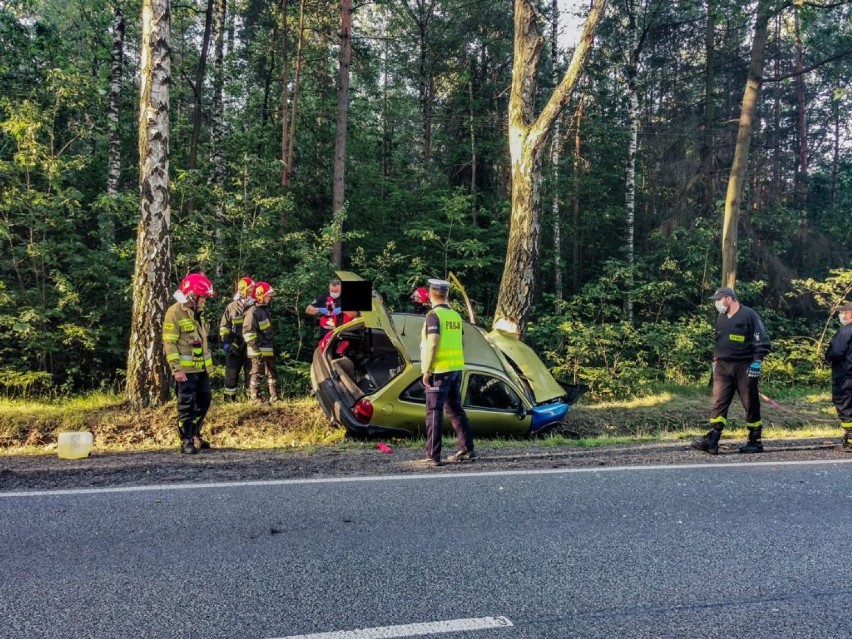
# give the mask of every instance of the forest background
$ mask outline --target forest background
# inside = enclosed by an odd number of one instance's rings
[[[736,272],[739,297],[762,314],[775,346],[764,373],[773,384],[825,384],[828,375],[821,357],[837,304],[852,293],[852,3],[718,0],[617,0],[608,5],[583,74],[552,131],[540,167],[538,286],[531,294],[524,336],[563,380],[587,383],[596,397],[632,396],[661,383],[707,382],[714,310],[707,298],[722,281],[722,236],[726,194],[759,16],[767,18],[761,91],[750,139],[741,206]],[[304,394],[316,327],[302,310],[325,286],[337,263],[368,278],[391,306],[404,310],[411,290],[452,270],[466,285],[481,322],[487,325],[497,306],[512,214],[508,133],[514,26],[512,0],[342,0],[180,0],[171,3],[169,105],[169,262],[171,290],[190,271],[206,271],[220,294],[205,312],[215,326],[237,279],[245,275],[270,282],[279,291],[273,310],[285,394]],[[68,395],[95,389],[121,391],[125,386],[140,208],[138,123],[141,68],[140,0],[0,0],[0,395]],[[538,109],[563,75],[571,56],[555,2],[532,2],[544,44],[536,77]],[[341,37],[347,13],[352,19],[343,207],[334,206],[335,143],[339,127]]]

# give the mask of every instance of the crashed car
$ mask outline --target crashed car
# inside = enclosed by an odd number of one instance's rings
[[[370,310],[361,311],[359,317],[337,328],[319,349],[315,350],[311,367],[312,391],[331,423],[344,428],[351,438],[407,437],[425,433],[426,396],[421,380],[419,348],[424,315],[389,312],[381,297],[374,291]],[[463,340],[465,363],[462,384],[463,405],[469,418],[473,434],[481,436],[535,436],[549,432],[561,425],[572,403],[582,392],[582,386],[564,386],[557,381],[532,349],[513,335],[496,330],[489,332],[474,324],[470,305],[461,289],[469,310],[470,321],[463,321]],[[362,279],[351,273],[338,273],[343,282]],[[452,432],[446,415],[444,425],[445,432]]]

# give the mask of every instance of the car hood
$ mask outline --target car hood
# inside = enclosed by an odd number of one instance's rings
[[[514,335],[497,330],[493,330],[487,334],[488,341],[502,353],[516,368],[517,374],[523,378],[532,390],[536,403],[540,404],[565,396],[567,391],[559,384],[533,349],[521,341]]]

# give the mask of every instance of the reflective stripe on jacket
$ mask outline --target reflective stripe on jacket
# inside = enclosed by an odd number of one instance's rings
[[[163,324],[163,344],[167,362],[172,372],[182,371],[189,374],[212,370],[213,361],[209,351],[207,339],[208,327],[194,310],[180,303],[175,303],[167,309]]]
[[[243,325],[243,338],[247,346],[247,353],[249,357],[274,357],[274,336],[268,305],[256,305],[249,308],[246,312]]]

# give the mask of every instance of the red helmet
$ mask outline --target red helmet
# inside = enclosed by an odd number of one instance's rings
[[[202,273],[191,273],[186,276],[181,283],[179,290],[190,300],[201,297],[214,297],[215,295],[211,281]]]
[[[237,291],[240,295],[244,297],[248,297],[252,295],[252,291],[255,284],[254,280],[250,277],[247,276],[240,279],[237,284]]]
[[[429,302],[429,295],[428,290],[424,287],[419,287],[413,292],[411,296],[411,300],[416,303],[425,304]]]
[[[255,282],[252,294],[257,303],[261,304],[268,303],[271,297],[275,294],[275,290],[267,283],[262,281],[260,282]]]

